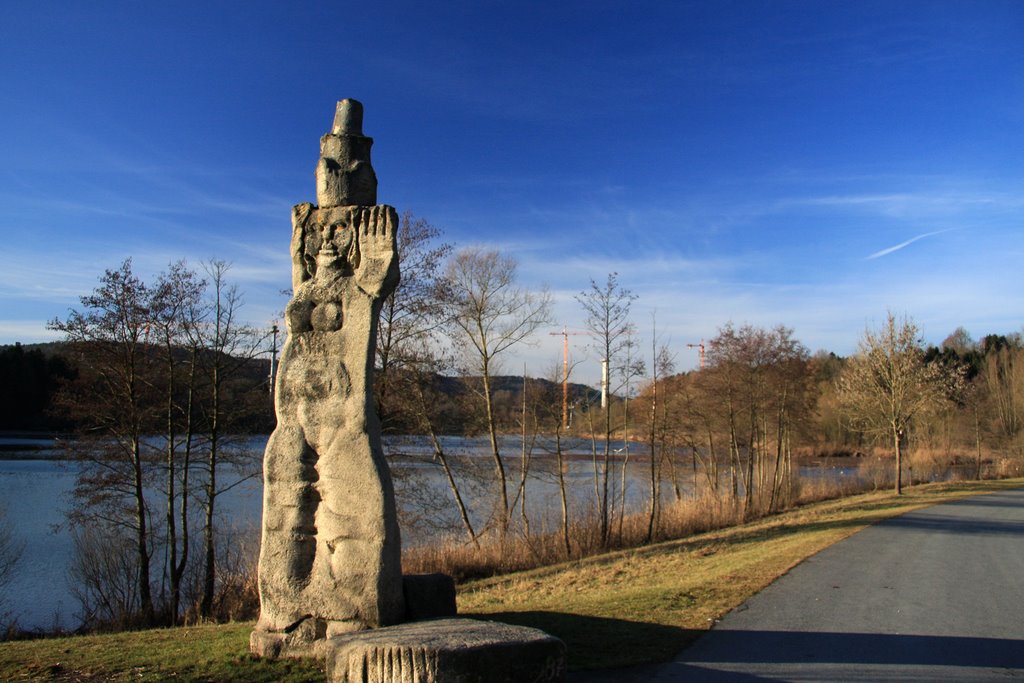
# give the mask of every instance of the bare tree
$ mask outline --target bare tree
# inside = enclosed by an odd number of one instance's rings
[[[7,623],[11,617],[6,608],[7,591],[13,577],[24,548],[24,543],[16,538],[7,517],[6,506],[0,505],[0,640],[3,639]]]
[[[375,392],[378,412],[383,426],[387,431],[393,414],[402,410],[401,402],[410,399],[409,395],[391,390],[395,374],[410,367],[418,372],[423,366],[424,357],[421,352],[437,346],[435,333],[445,320],[442,269],[443,261],[451,251],[450,244],[438,242],[442,232],[425,220],[406,212],[401,219],[401,228],[397,233],[397,246],[402,275],[398,285],[382,304],[378,327],[376,355]]]
[[[559,499],[561,518],[561,534],[566,559],[572,556],[572,549],[570,535],[569,503],[566,476],[568,463],[563,446],[563,430],[566,426],[563,420],[564,416],[558,407],[558,403],[553,396],[549,396],[547,401],[541,404],[547,406],[554,426],[554,450],[556,458],[555,464],[559,494]],[[559,376],[566,386],[578,363],[574,362],[559,369],[556,364],[549,376],[553,379],[550,386],[557,386]]]
[[[425,434],[429,440],[434,461],[441,464],[462,524],[471,542],[479,549],[480,545],[478,535],[471,521],[470,511],[457,477],[454,466],[438,435],[438,425],[443,418],[441,392],[437,386],[443,370],[451,368],[452,362],[447,356],[437,353],[428,346],[423,346],[416,355],[410,350],[404,353],[402,369],[394,371],[392,379],[394,394],[403,396],[403,400],[394,402],[396,416],[419,433]]]
[[[79,473],[75,493],[80,503],[72,518],[82,522],[90,520],[130,529],[134,538],[139,608],[143,622],[152,623],[154,616],[150,570],[151,537],[146,482],[147,475],[144,436],[154,417],[151,384],[153,356],[147,352],[151,324],[149,290],[132,272],[131,259],[126,259],[117,270],[107,270],[91,294],[81,297],[82,311],[72,310],[66,320],[53,320],[48,327],[61,333],[78,357],[80,372],[78,380],[63,392],[62,402],[87,430],[80,436],[99,436],[76,452],[87,464]]]
[[[447,264],[445,282],[448,292],[449,315],[455,338],[464,343],[467,353],[467,369],[480,377],[482,384],[481,394],[486,414],[486,427],[489,435],[499,497],[499,528],[502,538],[507,534],[511,512],[508,495],[506,469],[500,453],[491,381],[499,357],[514,346],[525,341],[541,326],[549,322],[550,297],[546,290],[536,293],[520,287],[516,281],[517,261],[496,251],[472,247],[459,250]]]
[[[631,454],[630,445],[632,436],[630,427],[629,406],[634,394],[633,380],[642,377],[646,371],[643,359],[636,355],[639,351],[639,340],[635,338],[635,327],[630,325],[627,330],[622,362],[613,366],[614,371],[612,375],[620,380],[616,391],[622,390],[622,418],[623,446],[621,450],[618,519],[618,537],[622,538],[624,520],[626,513],[627,487],[628,489],[627,470]],[[616,513],[614,506],[609,515],[614,519]]]
[[[204,487],[201,497],[204,515],[203,530],[204,558],[203,587],[200,610],[202,617],[211,616],[214,606],[216,575],[216,504],[219,496],[258,472],[252,467],[243,477],[226,486],[217,481],[220,471],[226,465],[242,466],[256,464],[232,461],[232,456],[239,455],[225,450],[225,442],[247,410],[243,399],[252,387],[237,387],[242,368],[252,359],[259,355],[267,335],[241,321],[239,313],[244,301],[236,285],[230,284],[226,278],[231,264],[215,259],[203,265],[210,280],[210,298],[205,318],[197,330],[201,348],[200,367],[205,379],[206,395],[202,406],[206,435],[206,456],[203,466]]]
[[[1024,433],[1024,349],[1011,344],[1006,344],[987,350],[983,360],[980,379],[982,389],[989,411],[992,433],[996,446],[1017,452],[1022,449],[1021,438]]]
[[[195,327],[198,320],[205,283],[180,260],[159,276],[151,294],[150,304],[154,341],[162,358],[164,391],[165,487],[166,502],[165,533],[166,570],[169,580],[168,620],[173,626],[179,616],[182,581],[189,557],[189,474],[193,436],[192,401],[195,389],[197,352]]]
[[[958,327],[942,341],[940,347],[945,351],[952,351],[961,357],[976,349],[976,344],[969,333],[963,326]]]
[[[70,592],[80,605],[78,617],[84,627],[91,629],[120,630],[135,626],[141,605],[140,586],[137,578],[139,573],[138,556],[134,550],[132,538],[122,528],[98,525],[77,527],[71,531],[74,550],[68,570]]]
[[[908,318],[898,319],[890,312],[880,330],[866,330],[860,342],[858,353],[849,359],[839,381],[840,396],[847,413],[857,429],[866,433],[888,436],[895,450],[895,493],[902,494],[902,470],[905,436],[914,418],[926,408],[941,400],[945,394],[946,378],[940,363],[926,364],[923,360],[923,351],[917,326]]]
[[[397,246],[402,275],[399,284],[383,302],[378,325],[374,387],[378,411],[384,430],[405,429],[427,436],[435,462],[441,464],[463,527],[472,543],[479,548],[479,540],[453,462],[438,436],[438,429],[444,418],[441,409],[447,406],[437,386],[441,375],[452,370],[454,365],[450,352],[445,349],[439,334],[446,319],[445,286],[442,270],[444,260],[451,251],[451,245],[439,241],[442,232],[426,220],[405,212],[402,217]]]
[[[660,512],[660,479],[659,464],[661,460],[658,456],[658,443],[665,441],[665,428],[659,417],[664,415],[665,407],[659,401],[659,385],[674,369],[674,358],[667,345],[660,345],[656,325],[656,319],[652,314],[652,375],[648,394],[650,401],[649,429],[648,434],[650,462],[649,472],[650,502],[646,540],[649,543],[653,541],[657,531],[658,519]],[[662,446],[662,452],[666,451]]]
[[[807,350],[792,337],[792,331],[782,326],[766,329],[745,325],[738,328],[729,322],[709,343],[707,368],[698,374],[701,407],[714,425],[710,430],[720,432],[719,441],[725,441],[729,447],[730,485],[733,498],[737,500],[742,483],[744,513],[751,516],[755,511],[755,504],[772,507],[779,486],[784,454],[788,453],[788,436],[798,417],[810,409],[802,402],[806,395]]]
[[[629,321],[630,309],[637,296],[619,284],[617,272],[608,273],[606,281],[602,286],[592,279],[590,288],[575,296],[585,313],[585,326],[597,339],[597,350],[610,374],[616,368],[622,378],[635,376],[634,369],[629,362],[624,364],[619,360],[632,346],[630,335],[632,328]],[[611,438],[614,433],[610,400],[604,409],[604,438],[600,489],[598,493],[599,531],[602,545],[607,546],[610,540],[610,517],[609,476],[611,469]],[[612,393],[605,386],[606,393]]]

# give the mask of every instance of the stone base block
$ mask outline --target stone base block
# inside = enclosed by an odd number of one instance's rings
[[[287,651],[291,649],[287,634],[256,630],[250,633],[250,651],[254,654],[260,657],[272,659],[276,659],[280,657]]]
[[[329,639],[325,644],[327,677],[329,683],[516,683],[527,681],[539,683],[565,681],[565,647],[562,641],[537,629],[461,618],[417,622],[343,635]]]
[[[329,621],[309,618],[287,632],[269,631],[261,629],[259,623],[250,636],[250,651],[257,656],[273,659],[282,658],[322,657],[323,645],[332,636],[355,632],[361,629],[361,625],[357,622]]]

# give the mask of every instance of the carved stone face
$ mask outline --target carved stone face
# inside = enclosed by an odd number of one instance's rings
[[[316,278],[321,280],[350,273],[352,265],[350,261],[353,243],[353,232],[346,221],[338,221],[321,226],[317,245],[311,239],[307,246],[307,254],[315,249]]]

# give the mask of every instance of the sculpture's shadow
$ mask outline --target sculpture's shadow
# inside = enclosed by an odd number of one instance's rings
[[[473,618],[484,619],[537,628],[562,640],[567,646],[570,673],[569,680],[601,680],[616,681],[643,680],[706,631],[682,628],[653,623],[558,612],[526,611],[461,615]],[[636,665],[645,661],[659,664]]]

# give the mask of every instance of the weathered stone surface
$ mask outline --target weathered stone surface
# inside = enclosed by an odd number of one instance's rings
[[[327,680],[332,683],[507,683],[562,681],[565,676],[565,647],[562,641],[536,629],[467,619],[441,619],[367,631],[332,638],[325,643]]]
[[[405,621],[417,621],[427,619],[435,619],[445,617],[454,617],[457,613],[455,582],[452,577],[441,573],[409,575],[402,576],[406,610],[405,615]]]
[[[362,135],[363,106],[355,100],[346,99],[339,101],[332,130],[321,138],[321,157],[316,168],[316,182],[317,202],[321,208],[353,205],[368,206],[376,204],[377,181],[371,162],[370,153],[373,139]]]
[[[286,308],[287,336],[277,377],[276,398],[277,427],[269,439],[264,458],[264,505],[259,577],[261,616],[252,639],[253,651],[271,656],[307,653],[311,642],[345,632],[400,622],[404,614],[399,532],[392,484],[380,443],[380,430],[371,395],[377,321],[382,300],[398,285],[399,273],[396,245],[397,213],[391,206],[374,206],[376,182],[369,160],[370,139],[361,136],[361,105],[351,100],[340,101],[333,130],[321,141],[324,154],[316,170],[320,207],[302,203],[293,208],[291,245],[293,297]]]

